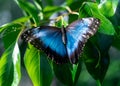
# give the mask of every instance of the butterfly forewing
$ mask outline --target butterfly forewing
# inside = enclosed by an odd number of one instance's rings
[[[22,38],[29,42],[37,48],[44,51],[48,56],[49,57],[54,60],[58,63],[63,63],[67,62],[67,55],[65,46],[62,41],[62,34],[60,28],[53,27],[49,26],[41,26],[43,27],[39,27],[32,29],[30,29],[26,31],[22,34]]]
[[[68,26],[67,25],[66,32],[67,40],[67,44],[66,44],[68,56],[71,62],[72,63],[76,63],[78,61],[78,57],[79,57],[81,53],[85,43],[87,42],[88,38],[94,35],[97,30],[100,23],[100,21],[98,19],[94,18],[83,18],[74,22]]]

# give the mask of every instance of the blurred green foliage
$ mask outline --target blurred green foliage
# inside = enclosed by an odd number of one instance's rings
[[[52,83],[56,83],[56,86],[63,86],[65,85],[70,86],[120,86],[120,73],[119,75],[120,67],[120,63],[119,54],[116,59],[111,58],[114,57],[111,53],[109,53],[112,48],[114,49],[114,48],[118,50],[119,53],[120,49],[120,25],[119,21],[120,19],[120,15],[119,11],[120,7],[119,0],[64,0],[59,6],[52,0],[45,0],[44,2],[41,0],[14,0],[19,7],[20,7],[23,12],[24,16],[4,25],[0,26],[0,36],[4,45],[5,50],[0,59],[0,86],[18,86],[21,79],[21,60],[25,60],[23,62],[33,85],[34,86],[49,86],[54,84]],[[22,32],[27,28],[30,28],[36,26],[44,25],[50,23],[53,19],[54,21],[58,20],[57,23],[54,23],[55,26],[60,27],[64,24],[65,26],[70,23],[78,19],[78,18],[82,18],[84,17],[94,17],[100,19],[101,22],[100,27],[96,34],[91,38],[87,42],[82,55],[81,56],[78,63],[76,64],[57,64],[53,62],[49,59],[47,57],[42,51],[39,51],[31,45],[29,43],[23,50],[23,47],[18,45]],[[67,17],[69,19],[60,19],[59,15],[63,18]],[[24,42],[20,42],[21,45],[24,45]],[[54,81],[57,79],[59,81]],[[24,59],[22,59],[23,57],[24,55]],[[95,81],[96,81],[96,85],[95,85]],[[51,18],[52,15],[52,19],[49,18]],[[47,4],[42,4],[45,3]]]

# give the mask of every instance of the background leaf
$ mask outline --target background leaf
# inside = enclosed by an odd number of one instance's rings
[[[14,76],[13,80],[14,78],[12,85],[13,86],[14,86],[18,85],[21,78],[21,72],[20,68],[21,70],[20,63],[20,54],[17,42],[14,47],[14,48],[12,56],[14,68]]]
[[[1,58],[0,61],[0,86],[14,86],[18,85],[21,77],[20,66],[20,55],[17,43],[16,44],[14,43],[16,42],[12,43],[4,53]]]
[[[62,64],[64,65],[60,64],[53,64],[53,69],[56,76],[58,80],[59,80],[64,84],[69,86],[73,86],[72,74],[70,70],[72,70],[71,67],[72,69],[72,65],[70,64]]]
[[[36,7],[31,3],[23,0],[15,0],[17,3],[24,11],[29,17],[30,15],[32,19],[31,22],[37,24],[35,25],[40,25],[39,21],[40,23],[40,19],[38,15],[38,11]]]
[[[43,12],[42,7],[43,9],[42,1],[40,0],[34,0],[34,2],[38,10],[39,16],[41,21],[43,18]]]
[[[52,65],[50,61],[48,60],[46,55],[42,52],[40,52],[40,69],[41,67],[40,71],[41,77],[40,75],[41,79],[41,86],[50,86],[52,82],[54,74],[53,76],[53,74]]]
[[[12,52],[10,52],[11,50],[11,46],[10,49],[9,47],[7,51],[6,49],[6,53],[5,51],[1,59],[0,60],[0,86],[11,86],[11,85],[13,81],[13,74],[14,76],[13,71],[14,71],[13,67],[12,56]],[[5,82],[8,81],[10,82]],[[13,50],[13,49],[12,48],[12,50]]]
[[[80,61],[77,65],[67,64],[55,64],[54,62],[53,67],[53,69],[56,76],[58,80],[59,80],[64,84],[68,86],[75,86],[78,80],[81,70],[81,63]]]
[[[0,27],[0,39],[1,37],[4,43],[4,47],[7,49],[9,46],[10,45],[14,42],[18,40],[19,36],[19,35],[24,28],[25,28],[24,24],[27,20],[28,22],[28,19],[31,17],[24,17],[20,18],[10,23],[5,24]]]
[[[0,34],[1,32],[1,37],[4,43],[5,48],[6,50],[3,54],[0,60],[0,83],[1,81],[0,86],[14,86],[18,85],[21,77],[20,66],[20,54],[17,42],[18,40],[19,34],[20,34],[22,29],[24,28],[22,24],[22,22],[23,24],[25,20],[26,22],[28,18],[22,18],[17,20],[16,20],[11,23],[6,24],[0,27],[1,31]],[[19,20],[19,24],[18,22]]]
[[[44,56],[44,55],[31,45],[29,45],[29,48],[27,48],[24,59],[25,66],[29,75],[31,80],[32,80],[34,86],[49,86],[51,84],[52,76],[52,72],[49,64],[47,64],[49,63],[45,61],[46,59],[45,60],[42,58],[47,58],[45,57]],[[41,60],[42,59],[42,62]]]
[[[73,11],[78,12],[80,10],[77,8],[80,8],[82,4],[85,0],[81,0],[79,1],[75,1],[69,5],[69,8]],[[78,19],[79,15],[73,14],[69,14],[69,23],[71,23],[76,20]]]
[[[110,61],[109,54],[108,54],[110,46],[111,46],[113,38],[113,36],[106,35],[104,34],[98,33],[93,37],[91,38],[91,42],[87,43],[87,44],[84,50],[86,51],[84,51],[85,55],[84,53],[85,57],[84,56],[85,60],[85,63],[88,71],[92,76],[94,79],[98,81],[99,79],[100,83],[102,83],[108,68]]]
[[[41,86],[40,79],[40,60],[39,53],[36,48],[32,47],[34,46],[29,46],[29,49],[28,47],[25,53],[24,60],[24,62],[25,66],[30,77],[32,81],[34,86]],[[29,59],[28,60],[28,58],[29,58]]]
[[[98,30],[101,34],[102,33],[109,35],[114,35],[115,31],[113,26],[111,22],[104,16],[99,12],[98,5],[95,3],[89,2],[85,2],[81,7],[79,11],[80,18],[87,17],[94,17],[100,19],[101,23],[100,25],[100,29]]]
[[[109,17],[113,16],[115,14],[118,3],[119,0],[114,0],[116,1],[110,0],[105,0],[101,2],[98,7],[99,7],[100,12],[104,15],[104,16]]]
[[[55,13],[56,12],[58,12],[64,10],[65,8],[64,9],[61,5],[61,7],[57,6],[47,6],[43,9],[44,15],[45,13],[44,17],[45,19],[49,19],[51,15]]]
[[[86,67],[88,71],[91,75],[96,81],[100,81],[101,85],[102,83],[104,78],[109,64],[109,57],[107,52],[103,54],[104,53],[102,53],[96,48],[92,45],[90,44],[92,43],[87,43],[87,45],[84,49],[84,60]]]

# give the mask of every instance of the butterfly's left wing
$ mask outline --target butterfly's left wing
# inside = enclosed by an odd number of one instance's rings
[[[68,26],[67,26],[66,30],[67,44],[66,42],[67,51],[69,59],[71,62],[72,63],[76,63],[78,61],[78,57],[79,57],[82,51],[83,47],[89,38],[90,37],[95,34],[95,33],[97,30],[100,23],[100,21],[98,19],[94,18],[83,18],[74,22]]]
[[[22,38],[29,42],[37,48],[44,51],[48,56],[49,57],[55,61],[57,63],[63,63],[67,62],[68,59],[67,56],[66,48],[62,41],[62,34],[60,28],[49,26],[40,26],[42,27],[38,27],[36,28],[30,29],[26,31],[22,34]]]

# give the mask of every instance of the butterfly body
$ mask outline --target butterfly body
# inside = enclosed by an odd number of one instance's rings
[[[49,57],[58,63],[67,63],[69,61],[74,64],[75,63],[77,63],[79,57],[82,51],[84,46],[88,39],[90,37],[95,34],[100,23],[100,21],[98,19],[94,18],[84,18],[80,20],[78,20],[69,25],[65,28],[63,27],[62,29],[60,28],[55,27],[51,26],[43,26],[32,29],[30,29],[26,31],[22,34],[22,38],[29,42],[37,48],[44,51],[48,56]]]

